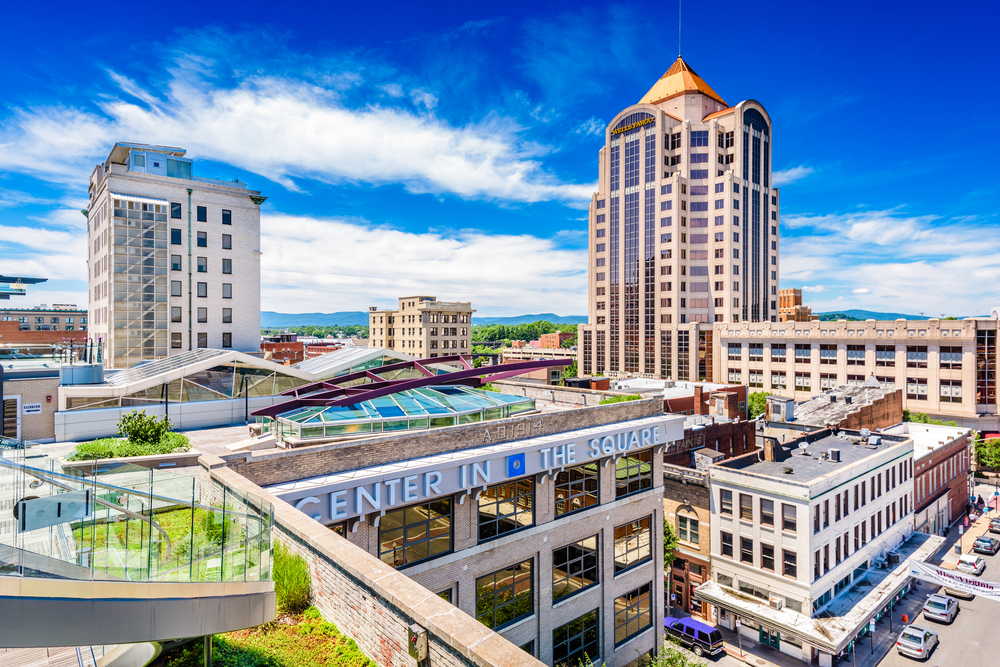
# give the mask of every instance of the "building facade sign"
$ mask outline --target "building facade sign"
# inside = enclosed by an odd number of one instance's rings
[[[683,436],[683,417],[663,416],[622,423],[560,435],[542,437],[468,450],[442,463],[443,456],[429,457],[345,474],[335,481],[305,489],[271,488],[273,493],[321,523],[336,522],[454,494],[472,495],[474,499],[488,486],[529,475],[554,474],[565,468],[626,455],[642,450],[679,446]]]

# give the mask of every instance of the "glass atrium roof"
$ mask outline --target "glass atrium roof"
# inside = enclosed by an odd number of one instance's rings
[[[323,437],[384,431],[430,428],[498,419],[535,409],[534,399],[481,390],[463,386],[437,385],[406,390],[345,406],[312,406],[296,408],[277,417],[279,435],[304,438]]]

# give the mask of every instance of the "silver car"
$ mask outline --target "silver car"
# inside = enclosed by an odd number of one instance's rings
[[[896,647],[899,654],[918,659],[927,659],[939,641],[937,633],[921,626],[908,625],[901,633],[896,642]]]
[[[956,570],[966,573],[976,575],[981,575],[984,571],[986,567],[986,561],[980,556],[973,554],[963,554],[960,557],[956,567]]]
[[[945,595],[933,594],[927,598],[922,610],[926,620],[933,620],[950,624],[959,610],[959,605],[958,601],[951,597]]]

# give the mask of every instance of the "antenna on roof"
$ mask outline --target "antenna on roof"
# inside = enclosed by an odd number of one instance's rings
[[[681,55],[681,16],[682,0],[678,0],[678,56],[680,59]]]

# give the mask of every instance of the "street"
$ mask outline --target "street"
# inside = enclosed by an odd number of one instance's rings
[[[959,599],[960,612],[950,625],[924,620],[922,614],[910,621],[939,633],[940,643],[924,664],[943,667],[967,665],[991,664],[1000,653],[1000,632],[993,625],[1000,616],[1000,603],[978,597],[972,600]],[[911,666],[920,662],[901,655],[893,648],[880,663],[879,667]],[[991,581],[1000,581],[1000,555],[993,556],[983,555],[988,565],[980,578]],[[921,583],[919,591],[924,600],[935,589],[929,584]]]

